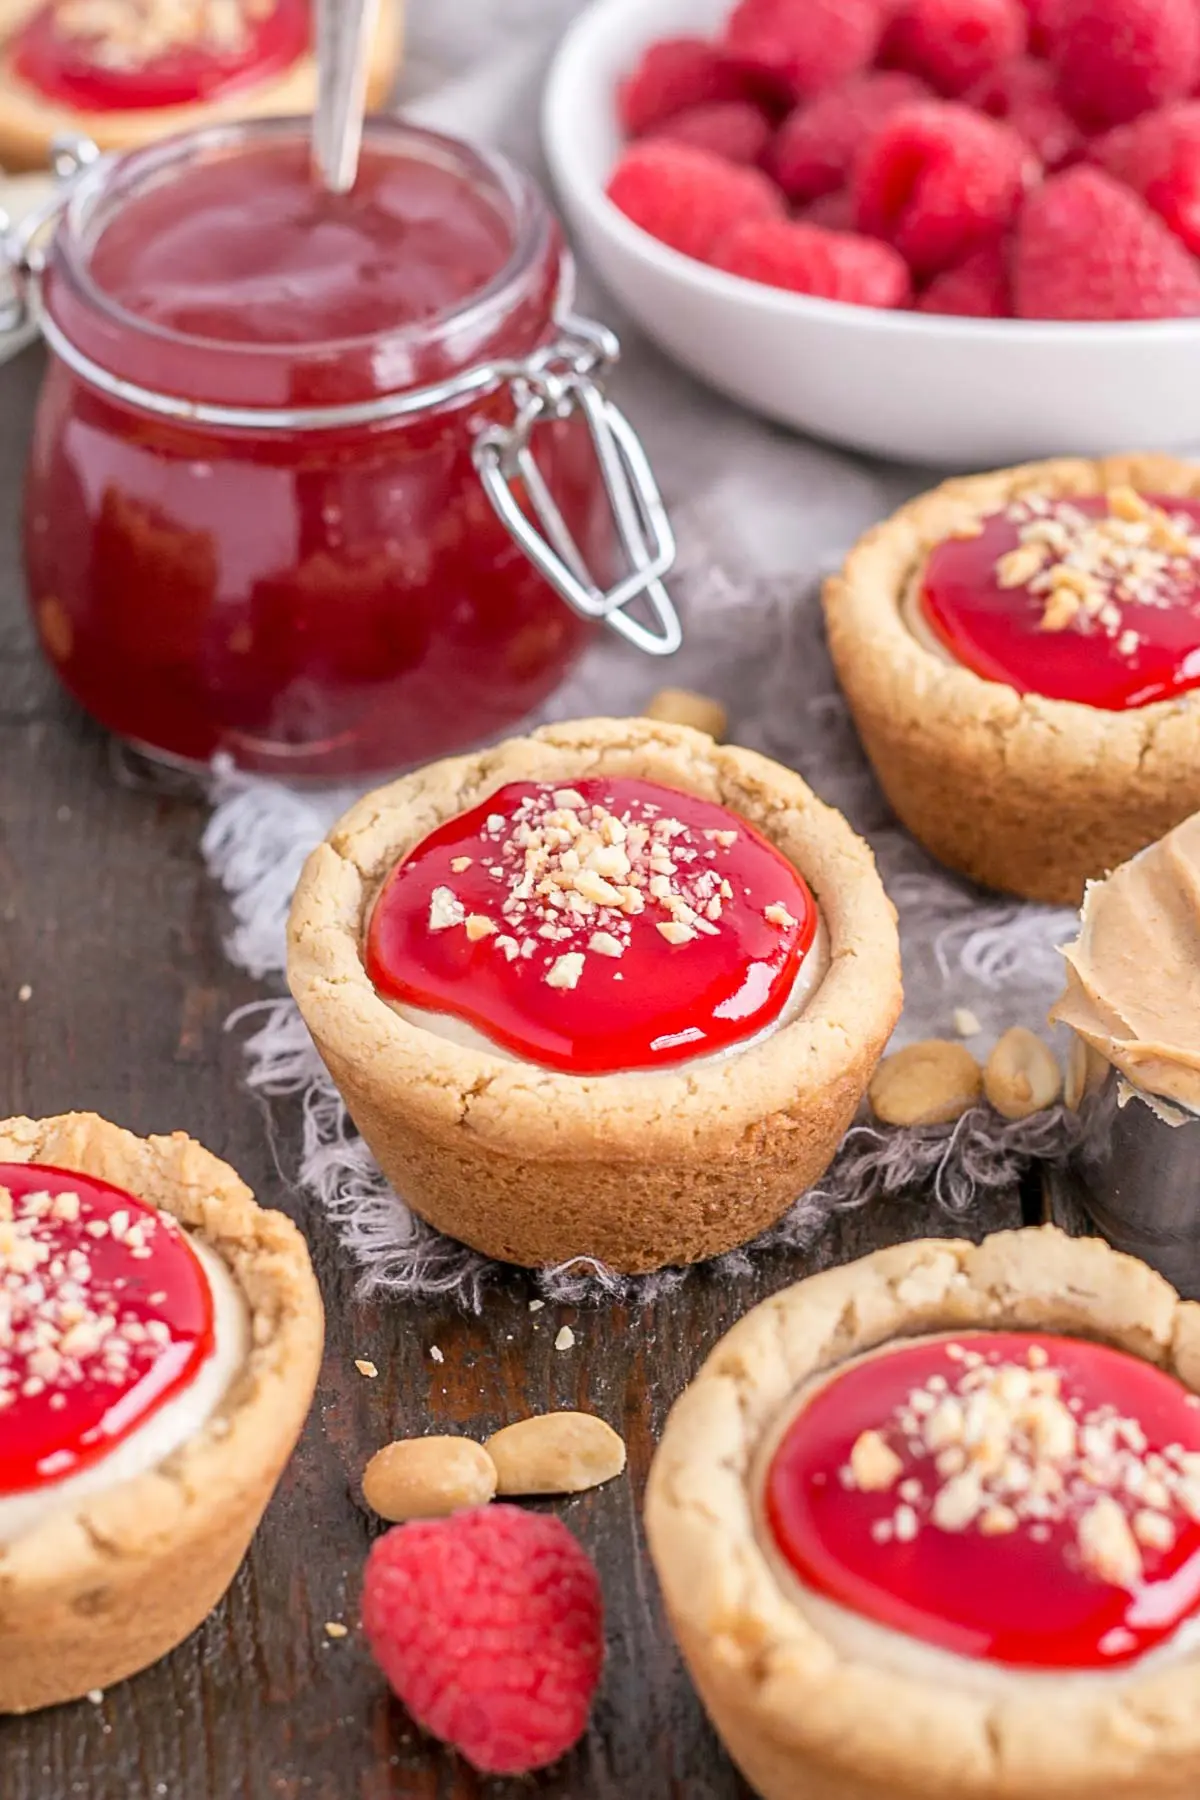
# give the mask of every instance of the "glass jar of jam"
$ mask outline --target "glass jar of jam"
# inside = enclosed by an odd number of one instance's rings
[[[601,620],[652,654],[676,648],[680,630],[661,580],[674,555],[670,531],[638,442],[600,384],[617,347],[609,332],[570,315],[573,269],[557,223],[533,183],[504,159],[388,118],[369,122],[358,179],[350,195],[330,196],[312,185],[306,121],[270,121],[210,128],[110,159],[81,144],[63,153],[65,184],[53,210],[6,239],[17,295],[7,326],[36,310],[51,354],[34,430],[24,514],[29,594],[41,642],[64,686],[90,714],[128,743],[168,761],[201,766],[222,751],[243,768],[291,777],[335,778],[395,769],[484,740],[530,713],[561,682]]]

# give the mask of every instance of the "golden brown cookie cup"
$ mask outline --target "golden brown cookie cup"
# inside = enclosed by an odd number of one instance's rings
[[[934,545],[1027,493],[1088,496],[1124,484],[1146,494],[1200,495],[1200,468],[1166,456],[1142,455],[1091,461],[1060,459],[949,482],[913,501],[865,536],[824,590],[829,645],[841,685],[876,777],[901,821],[939,861],[983,884],[1033,900],[1078,905],[1086,880],[1102,876],[1200,808],[1200,692],[1119,713],[1018,693],[939,656],[916,639],[902,615],[904,599]]]
[[[973,1662],[974,1685],[955,1686],[943,1662],[932,1680],[915,1656],[903,1673],[833,1645],[778,1577],[763,1539],[757,1491],[763,1449],[805,1383],[848,1358],[895,1339],[944,1330],[1030,1328],[1098,1338],[1171,1371],[1194,1391],[1200,1390],[1200,1306],[1184,1302],[1147,1267],[1093,1239],[1072,1239],[1050,1228],[997,1234],[980,1245],[935,1239],[891,1248],[788,1288],[751,1311],[718,1345],[670,1415],[650,1476],[646,1504],[647,1535],[675,1635],[714,1725],[752,1787],[768,1800],[1098,1800],[1190,1800],[1200,1788],[1200,1662],[1192,1659],[1080,1682],[1027,1678],[1016,1687],[984,1684]]]
[[[896,920],[868,850],[839,815],[819,802],[797,775],[751,752],[718,746],[703,733],[646,720],[595,720],[547,728],[475,755],[442,761],[369,795],[350,811],[308,861],[294,900],[289,937],[289,978],[298,1006],[354,1120],[395,1190],[436,1228],[496,1258],[534,1267],[590,1257],[627,1273],[698,1261],[745,1242],[770,1224],[824,1171],[852,1118],[899,1012],[901,996]],[[596,774],[646,777],[725,805],[759,828],[809,880],[829,932],[831,966],[798,1019],[728,1060],[663,1073],[575,1077],[461,1047],[406,1021],[377,994],[363,967],[362,945],[373,902],[390,869],[435,827],[513,780],[575,781]]]
[[[302,1236],[283,1215],[260,1208],[233,1170],[181,1133],[143,1140],[91,1114],[74,1114],[38,1121],[16,1117],[0,1123],[0,1162],[38,1161],[105,1179],[176,1216],[226,1262],[246,1300],[252,1320],[251,1354],[211,1419],[159,1468],[86,1497],[0,1549],[0,1713],[28,1712],[103,1689],[153,1663],[187,1637],[217,1604],[235,1575],[307,1416],[320,1362],[324,1324],[320,1298]]]
[[[308,54],[286,71],[238,89],[225,99],[168,107],[82,111],[52,101],[29,86],[16,71],[5,41],[44,0],[0,0],[0,166],[13,171],[48,169],[51,147],[56,137],[76,135],[87,137],[102,151],[124,150],[205,126],[262,117],[305,116],[312,112],[316,98],[316,60]],[[403,34],[403,0],[381,0],[378,22],[372,44],[368,76],[367,106],[374,111],[385,106],[395,82]]]

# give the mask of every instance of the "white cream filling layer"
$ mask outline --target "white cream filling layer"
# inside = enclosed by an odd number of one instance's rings
[[[901,600],[900,611],[902,621],[912,637],[926,650],[944,663],[953,664],[957,661],[931,627],[925,615],[921,602],[924,568],[923,563],[908,580]]]
[[[195,1435],[213,1415],[249,1353],[251,1341],[249,1311],[241,1291],[223,1260],[198,1238],[188,1237],[205,1273],[214,1303],[214,1349],[187,1386],[105,1455],[76,1475],[0,1498],[0,1544],[11,1543],[48,1517],[153,1469]]]
[[[769,1038],[800,1016],[828,971],[830,960],[828,934],[822,919],[818,918],[814,940],[801,964],[788,997],[778,1016],[763,1029],[718,1051],[677,1060],[660,1068],[642,1068],[626,1072],[655,1077],[705,1065],[727,1061]],[[528,1061],[490,1039],[467,1022],[453,1015],[424,1010],[396,1000],[381,996],[406,1021],[446,1041],[514,1063]]]

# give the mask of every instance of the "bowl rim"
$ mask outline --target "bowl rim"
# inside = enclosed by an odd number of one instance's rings
[[[1112,345],[1189,343],[1200,329],[1200,317],[1134,321],[999,320],[868,307],[794,293],[713,268],[665,245],[632,221],[607,197],[602,181],[580,150],[580,133],[573,127],[582,106],[593,108],[602,100],[599,88],[590,77],[596,64],[595,45],[620,34],[630,61],[659,34],[663,0],[591,0],[564,31],[547,73],[540,106],[542,145],[556,190],[586,211],[590,222],[628,255],[642,260],[663,276],[707,296],[765,314],[852,331],[870,330],[902,340],[950,339],[968,343],[1059,344],[1077,343],[1093,352]]]

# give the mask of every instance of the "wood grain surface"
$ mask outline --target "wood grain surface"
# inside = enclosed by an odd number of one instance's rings
[[[40,1114],[90,1107],[139,1132],[185,1128],[232,1162],[266,1203],[287,1209],[307,1230],[328,1307],[329,1346],[317,1402],[300,1448],[228,1598],[196,1636],[156,1667],[91,1703],[0,1723],[0,1800],[392,1800],[445,1800],[537,1794],[596,1800],[730,1800],[747,1793],[707,1726],[666,1632],[641,1535],[638,1507],[650,1456],[667,1409],[716,1338],[750,1304],[799,1275],[895,1239],[948,1229],[946,1218],[916,1202],[843,1217],[809,1258],[767,1258],[736,1283],[697,1277],[653,1307],[529,1310],[530,1288],[518,1275],[496,1290],[478,1319],[445,1308],[356,1303],[353,1274],[318,1212],[291,1188],[300,1121],[285,1105],[269,1117],[241,1085],[239,1038],[223,1027],[228,1013],[262,991],[222,959],[223,908],[199,861],[200,803],[118,784],[104,737],[67,706],[39,661],[25,620],[17,544],[18,495],[39,360],[32,352],[0,371],[0,1112]],[[531,1783],[480,1783],[449,1754],[420,1740],[372,1666],[356,1626],[359,1574],[374,1528],[355,1495],[365,1458],[390,1437],[438,1428],[482,1434],[525,1413],[558,1405],[594,1410],[619,1428],[630,1444],[630,1476],[558,1509],[597,1559],[607,1596],[609,1660],[590,1735],[568,1762]],[[973,1234],[1020,1221],[1017,1195],[972,1219]],[[574,1349],[553,1348],[563,1322],[577,1333]],[[326,1620],[352,1626],[345,1640],[329,1641]],[[374,1382],[355,1372],[356,1356],[378,1365]]]

